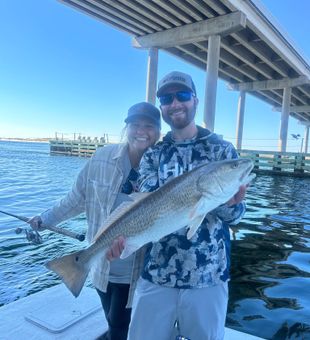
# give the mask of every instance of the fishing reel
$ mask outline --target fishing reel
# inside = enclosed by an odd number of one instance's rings
[[[24,232],[27,240],[31,243],[36,244],[41,244],[42,242],[42,238],[40,234],[35,230],[29,228],[25,228],[18,227],[15,231],[16,234],[20,234]]]

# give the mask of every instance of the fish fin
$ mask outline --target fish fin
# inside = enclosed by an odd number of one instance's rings
[[[202,222],[206,215],[199,215],[192,220],[188,226],[187,237],[187,239],[191,239],[196,232],[197,230],[200,226]]]
[[[201,197],[194,206],[192,210],[190,211],[189,218],[191,220],[195,219],[198,216],[202,216],[200,215],[205,214],[206,208],[205,206],[206,200],[204,196],[201,196]]]
[[[102,234],[102,232],[109,228],[112,223],[114,222],[129,210],[140,201],[142,200],[151,194],[152,193],[134,193],[130,195],[127,196],[130,200],[122,202],[109,216],[105,221],[101,228],[98,230],[93,240],[94,241],[96,241],[98,237]]]
[[[59,275],[64,283],[74,296],[77,297],[80,293],[82,289],[88,275],[90,268],[90,263],[82,261],[82,256],[85,251],[84,250],[68,255],[64,256],[60,258],[56,259],[50,261],[45,264],[47,268],[53,271]]]
[[[190,222],[188,225],[187,238],[188,239],[192,238],[201,224],[206,215],[206,201],[204,196],[202,196],[192,209],[189,216]]]
[[[94,243],[97,239],[103,232],[104,231],[109,228],[112,223],[113,223],[128,210],[131,209],[132,206],[136,204],[136,202],[131,200],[130,201],[126,201],[122,203],[110,214],[101,227],[97,232],[93,239],[93,241]]]
[[[99,236],[101,236],[102,233],[109,228],[112,223],[113,223],[129,210],[140,201],[142,200],[151,194],[152,193],[134,193],[130,195],[128,195],[129,200],[121,203],[108,217],[103,224],[94,237],[93,242],[95,242]]]
[[[135,243],[133,243],[128,237],[125,242],[125,246],[120,256],[121,259],[125,259],[126,258],[138,250],[142,245]]]
[[[145,198],[151,194],[151,192],[135,192],[131,194],[130,193],[129,197],[136,202],[137,202]]]

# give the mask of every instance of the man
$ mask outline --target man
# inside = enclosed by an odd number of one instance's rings
[[[230,201],[214,210],[205,217],[195,236],[188,240],[186,236],[186,229],[169,235],[147,249],[141,276],[138,281],[133,302],[132,316],[128,338],[130,340],[156,339],[167,340],[175,339],[176,324],[180,335],[191,340],[223,339],[228,297],[228,288],[230,256],[229,224],[237,224],[246,210],[243,201],[246,188],[242,186],[239,191]],[[172,129],[161,142],[147,150],[140,163],[140,190],[146,192],[153,191],[175,177],[198,166],[202,163],[237,158],[237,154],[232,144],[223,140],[213,133],[195,124],[195,116],[198,104],[195,86],[190,76],[180,72],[171,72],[160,81],[157,92],[163,119]]]

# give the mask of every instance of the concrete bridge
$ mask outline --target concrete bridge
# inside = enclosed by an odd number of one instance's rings
[[[146,100],[155,104],[156,94],[158,59],[158,50],[160,49],[176,56],[181,59],[206,71],[204,109],[204,125],[213,132],[214,128],[218,77],[227,82],[229,90],[240,91],[239,100],[237,109],[236,144],[238,149],[242,149],[242,139],[246,94],[250,93],[273,106],[275,111],[281,111],[278,146],[279,152],[285,152],[287,147],[289,117],[293,117],[305,126],[304,153],[308,152],[310,113],[310,65],[284,34],[258,0],[205,0],[201,1],[179,0],[160,0],[156,1],[142,0],[131,1],[119,0],[58,0],[68,5],[131,35],[133,47],[149,50],[146,91]]]

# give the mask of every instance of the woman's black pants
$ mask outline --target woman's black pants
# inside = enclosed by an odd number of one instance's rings
[[[115,283],[109,282],[107,288],[107,292],[105,293],[97,289],[97,293],[99,294],[108,324],[109,328],[105,335],[105,339],[110,340],[126,340],[130,321],[131,309],[126,307],[130,285],[126,284]]]

